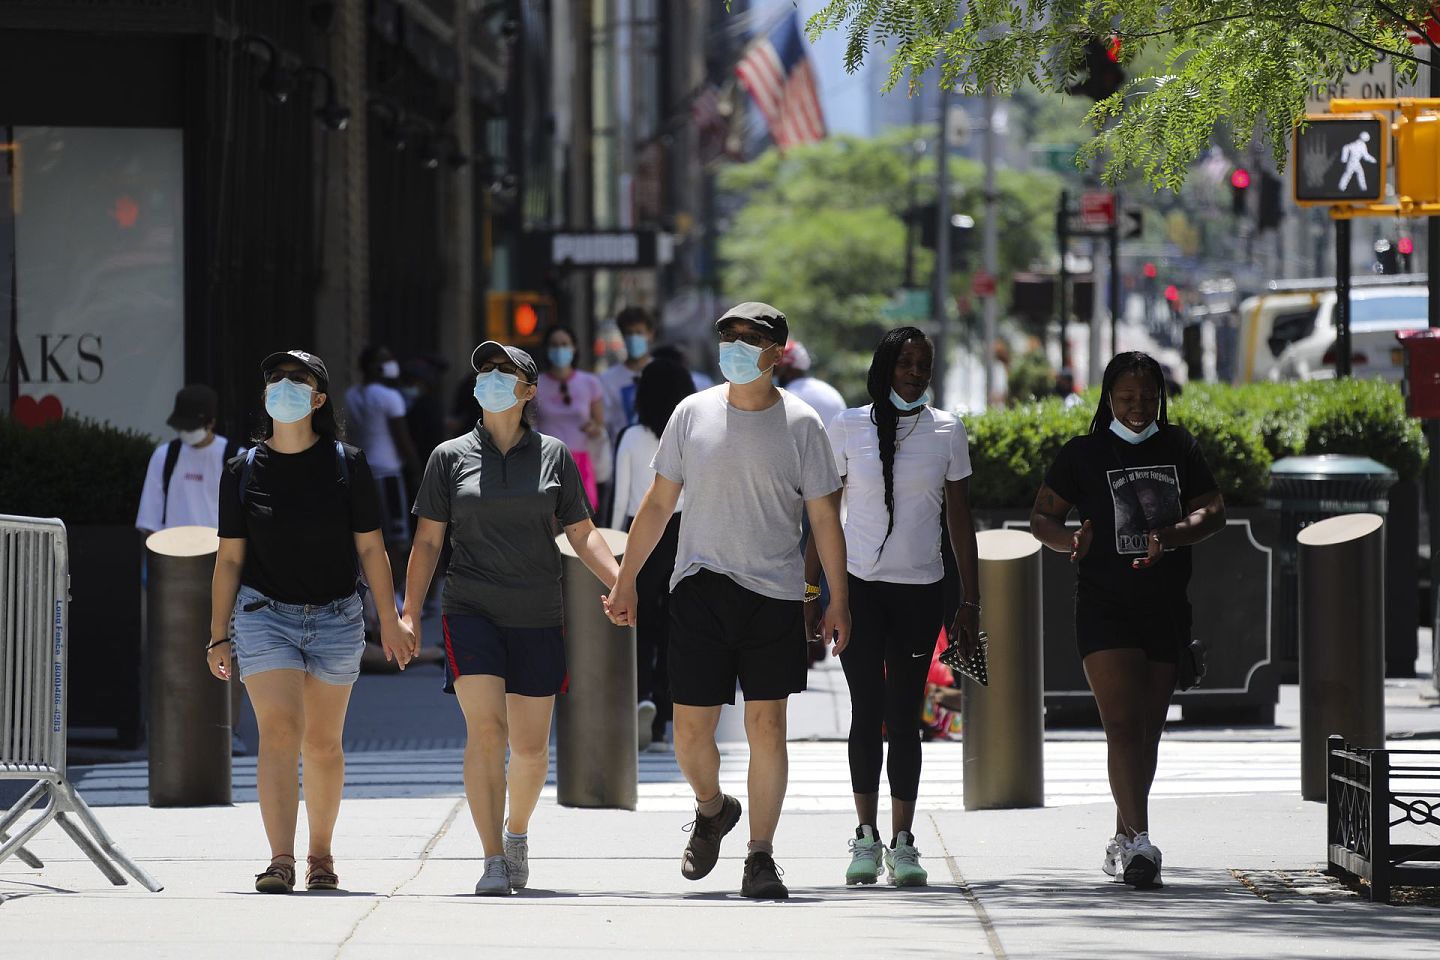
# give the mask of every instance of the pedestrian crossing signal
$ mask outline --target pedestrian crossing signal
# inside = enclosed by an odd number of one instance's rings
[[[517,291],[491,291],[487,297],[486,338],[501,343],[528,348],[538,346],[547,330],[557,322],[556,304],[553,298],[540,293]]]
[[[1377,114],[1307,115],[1305,125],[1294,130],[1292,194],[1298,205],[1362,204],[1380,202],[1385,197],[1389,159],[1389,124],[1387,116]]]

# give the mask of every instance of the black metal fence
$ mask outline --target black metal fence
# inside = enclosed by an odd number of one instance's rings
[[[1368,881],[1371,901],[1389,903],[1393,886],[1440,886],[1440,750],[1394,750],[1351,747],[1341,736],[1331,736],[1328,748],[1328,858],[1327,873]]]

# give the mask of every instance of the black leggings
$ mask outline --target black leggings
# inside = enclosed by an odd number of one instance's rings
[[[878,794],[883,752],[882,738],[890,741],[887,771],[891,797],[905,801],[916,800],[921,768],[921,737],[919,727],[927,678],[943,616],[943,581],[930,584],[901,584],[861,580],[848,576],[852,630],[850,642],[840,656],[850,691],[852,718],[847,748],[854,794]]]
[[[640,614],[636,629],[637,651],[637,691],[639,700],[650,700],[657,706],[653,733],[656,739],[662,738],[666,723],[672,720],[673,710],[671,701],[668,669],[670,580],[676,561],[681,514],[677,512],[670,519],[661,537],[637,576],[637,597]],[[633,518],[628,518],[626,524],[627,531]]]

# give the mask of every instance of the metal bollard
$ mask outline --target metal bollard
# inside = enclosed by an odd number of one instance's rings
[[[1298,534],[1301,791],[1302,800],[1324,801],[1327,796],[1327,739],[1339,734],[1352,746],[1374,748],[1384,747],[1384,612],[1385,600],[1383,516],[1363,513],[1330,518],[1307,527]]]
[[[148,571],[147,602],[147,644],[149,695],[149,803],[151,807],[216,805],[232,803],[231,752],[231,690],[210,673],[202,650],[209,638],[212,578],[218,546],[217,530],[209,527],[185,526],[156,532],[146,539]]]
[[[635,810],[638,799],[638,755],[636,645],[634,628],[614,626],[605,615],[599,599],[606,589],[583,564],[563,534],[555,540],[562,553],[565,618],[565,643],[569,680],[568,691],[557,699],[557,800],[563,806]],[[623,556],[628,536],[618,530],[600,530],[615,557]]]
[[[988,688],[966,679],[963,688],[963,797],[966,810],[1044,806],[1044,693],[1041,597],[1041,545],[1028,531],[991,529],[977,534],[984,603],[981,626],[990,637],[988,652]]]

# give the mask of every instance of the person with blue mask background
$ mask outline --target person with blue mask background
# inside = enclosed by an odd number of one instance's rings
[[[528,830],[548,772],[550,723],[556,696],[566,684],[561,557],[553,538],[557,521],[580,559],[608,589],[614,582],[618,566],[591,518],[593,513],[573,457],[564,442],[533,430],[526,418],[526,405],[535,397],[538,368],[528,352],[489,340],[473,351],[474,395],[483,416],[470,433],[441,444],[432,452],[413,509],[419,519],[409,562],[404,620],[419,639],[420,609],[447,537],[452,550],[442,600],[447,691],[456,695],[468,729],[463,768],[466,796],[485,855],[484,871],[475,888],[476,895],[505,896],[528,885]]]
[[[336,889],[338,883],[331,843],[344,785],[343,728],[352,686],[358,677],[365,635],[357,578],[361,569],[376,597],[383,652],[403,669],[419,649],[414,634],[397,619],[376,489],[363,452],[344,442],[330,403],[328,369],[319,357],[300,349],[271,354],[261,365],[266,417],[255,446],[227,463],[219,491],[219,546],[213,578],[210,641],[205,652],[212,675],[228,682],[238,668],[257,717],[260,734],[257,768],[258,799],[271,852],[270,864],[256,879],[257,892],[289,893],[296,883],[294,846],[298,808],[297,762],[303,757],[309,852],[307,889]]]
[[[546,331],[543,341],[546,365],[537,382],[533,408],[536,429],[565,443],[575,460],[592,507],[598,506],[597,471],[596,456],[592,456],[592,446],[598,441],[605,443],[605,412],[604,389],[598,377],[577,368],[577,339],[568,327],[556,325]]]
[[[940,536],[948,531],[963,589],[963,601],[947,633],[969,653],[978,635],[980,604],[977,544],[969,500],[970,457],[965,425],[954,415],[930,406],[934,347],[924,332],[912,326],[887,332],[875,350],[866,383],[872,404],[842,411],[827,428],[838,471],[844,482],[846,548],[852,639],[840,656],[852,703],[848,753],[857,820],[846,884],[873,884],[884,869],[897,887],[919,887],[928,883],[913,832],[922,761],[920,720],[932,658],[945,615],[945,588]],[[891,841],[885,846],[878,829],[879,786],[886,738],[890,746],[887,769],[891,803]],[[813,548],[807,550],[807,582],[818,581],[820,558]],[[808,607],[811,630],[819,624],[821,610]]]
[[[651,359],[651,349],[655,340],[656,324],[653,314],[644,307],[630,306],[621,310],[616,317],[616,323],[625,346],[625,361],[607,367],[599,376],[605,391],[606,423],[611,439],[615,439],[628,426],[636,422],[635,393],[639,375]]]
[[[1088,434],[1068,441],[1045,476],[1031,512],[1031,531],[1046,546],[1069,555],[1076,569],[1075,635],[1086,676],[1095,697],[1107,739],[1109,780],[1116,807],[1115,835],[1108,841],[1101,868],[1114,879],[1142,889],[1160,884],[1161,853],[1150,837],[1148,798],[1156,769],[1159,742],[1176,681],[1177,663],[1191,641],[1191,609],[1187,593],[1191,569],[1191,548],[1225,526],[1224,499],[1193,435],[1167,420],[1167,382],[1159,363],[1145,353],[1127,352],[1115,356],[1105,368],[1099,401]],[[1065,526],[1073,507],[1082,522],[1077,531]]]

